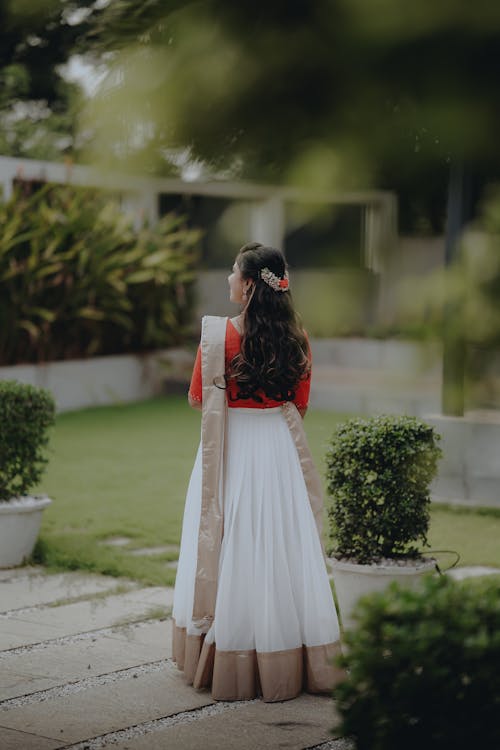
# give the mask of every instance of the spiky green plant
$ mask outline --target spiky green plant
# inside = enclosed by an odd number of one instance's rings
[[[169,345],[181,340],[190,315],[194,264],[200,233],[185,226],[183,219],[173,215],[166,216],[156,225],[134,229],[131,219],[123,214],[115,200],[95,190],[46,185],[27,197],[17,190],[10,200],[0,205],[0,364],[31,362],[150,349]]]

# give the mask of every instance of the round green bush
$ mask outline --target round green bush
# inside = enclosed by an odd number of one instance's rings
[[[356,750],[469,750],[473,748],[500,748],[500,578],[458,583],[446,577],[426,577],[417,591],[393,584],[384,592],[364,598],[358,606],[356,614],[357,628],[345,634],[348,657],[341,657],[341,664],[349,669],[346,679],[333,690],[341,720],[340,734],[354,738]]]
[[[39,482],[47,462],[45,451],[48,444],[48,429],[54,423],[55,411],[55,404],[51,393],[45,389],[13,381],[0,381],[0,501],[7,501],[13,498],[25,495]]]
[[[332,438],[326,455],[327,475],[327,488],[331,498],[329,512],[331,549],[337,557],[352,559],[359,563],[370,563],[382,558],[420,556],[417,544],[426,545],[429,522],[430,484],[437,471],[437,462],[441,454],[438,444],[439,437],[431,426],[413,417],[403,416],[380,416],[367,419],[351,419],[339,425]]]

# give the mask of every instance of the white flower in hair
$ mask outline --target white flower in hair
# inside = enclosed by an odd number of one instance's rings
[[[284,292],[288,291],[289,287],[289,279],[288,274],[285,270],[284,276],[280,278],[276,275],[269,269],[266,267],[260,270],[260,275],[262,279],[266,283],[274,290],[280,292]]]

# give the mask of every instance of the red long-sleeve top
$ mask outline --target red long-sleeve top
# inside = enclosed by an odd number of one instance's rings
[[[247,399],[237,399],[238,386],[232,378],[227,381],[227,401],[228,407],[260,408],[269,408],[278,406],[285,402],[270,399],[262,392],[256,393],[262,398],[262,402],[258,402],[251,398]],[[226,330],[225,347],[225,368],[228,373],[230,363],[236,354],[240,351],[241,343],[241,336],[228,318]],[[202,403],[201,348],[201,344],[198,348],[189,390],[189,394],[193,400]],[[308,405],[310,389],[310,372],[307,377],[299,382],[296,388],[294,402],[298,408],[306,408]]]

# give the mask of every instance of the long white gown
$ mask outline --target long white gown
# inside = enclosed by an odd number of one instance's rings
[[[187,493],[173,607],[174,629],[173,657],[194,687],[211,687],[213,697],[220,700],[250,699],[261,693],[266,701],[284,700],[295,697],[304,689],[313,692],[329,691],[342,674],[331,662],[339,650],[339,626],[321,544],[296,448],[280,407],[266,409],[228,408],[221,503],[225,514],[214,621],[206,634],[201,633],[192,620],[201,502],[201,449],[197,454]]]

